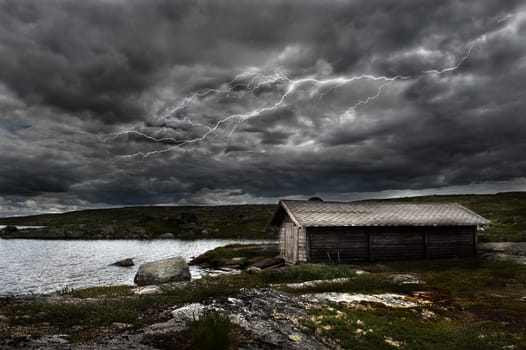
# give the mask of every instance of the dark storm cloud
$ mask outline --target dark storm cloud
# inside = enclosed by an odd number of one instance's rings
[[[342,193],[411,190],[511,181],[521,187],[524,183],[513,179],[525,177],[526,123],[524,118],[526,87],[526,10],[520,1],[343,1],[109,1],[72,1],[0,0],[0,203],[8,207],[60,210],[90,206],[159,203],[207,203],[267,201],[283,196],[321,194],[331,197]],[[277,108],[249,118],[236,118],[217,124],[224,117],[274,105],[289,86],[286,81],[262,85],[254,92],[248,85],[253,75],[233,78],[247,70],[270,75],[277,71],[293,79],[307,77],[326,78],[364,74],[412,76],[384,87],[378,99],[349,111],[349,107],[374,95],[382,82],[362,80],[335,89],[301,85]],[[226,90],[235,87],[230,93],[206,93],[192,99],[185,108],[175,108],[196,90],[211,88]],[[118,157],[169,149],[179,148],[146,157]],[[462,62],[458,69],[443,74],[423,73],[454,66]],[[185,144],[181,141],[198,138],[217,126],[208,137]],[[132,129],[148,136],[118,132]]]
[[[143,1],[119,2],[97,1],[88,3],[64,1],[39,2],[35,1],[1,1],[1,80],[25,100],[49,105],[76,113],[86,112],[90,115],[110,121],[137,119],[144,115],[148,106],[140,97],[150,89],[162,83],[163,76],[174,66],[208,65],[222,67],[235,67],[261,63],[272,53],[277,53],[290,44],[299,44],[311,49],[310,54],[286,59],[285,64],[297,64],[298,57],[302,59],[302,65],[311,66],[319,57],[333,63],[336,71],[351,71],[356,64],[368,65],[371,55],[401,50],[425,41],[428,35],[437,35],[441,42],[432,44],[439,47],[468,36],[473,31],[486,30],[485,22],[466,27],[465,21],[475,16],[483,22],[513,9],[512,1],[506,3],[506,8],[497,8],[494,2],[484,2],[466,14],[461,5],[439,6],[435,12],[427,2],[399,2],[395,5],[366,2],[339,3],[329,6],[320,2],[213,2],[188,2]],[[200,85],[184,82],[193,89]],[[394,68],[401,72],[394,64],[385,70]],[[207,86],[214,82],[208,79]]]

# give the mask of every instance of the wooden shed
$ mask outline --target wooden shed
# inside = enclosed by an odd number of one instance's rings
[[[413,203],[391,202],[334,202],[312,201],[281,200],[272,220],[270,225],[279,227],[280,252],[288,264],[310,261],[315,262],[327,261],[344,262],[396,259],[414,259],[473,256],[477,255],[477,226],[492,224],[489,220],[456,203]]]

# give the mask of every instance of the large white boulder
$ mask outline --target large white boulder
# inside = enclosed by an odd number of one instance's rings
[[[189,268],[184,258],[180,257],[176,257],[150,262],[148,262],[141,265],[134,279],[135,283],[140,286],[160,284],[164,283],[190,280],[191,278]]]

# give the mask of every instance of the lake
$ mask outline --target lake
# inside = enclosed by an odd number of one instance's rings
[[[149,241],[141,240],[62,240],[0,239],[0,294],[14,294],[47,293],[68,288],[76,289],[94,286],[113,285],[133,285],[133,279],[140,264],[150,261],[177,256],[182,256],[188,261],[193,257],[219,246],[235,243],[270,243],[274,241],[227,239],[190,240],[153,240]],[[113,262],[127,258],[134,258],[135,266],[127,268],[123,267],[111,266]],[[193,278],[197,278],[206,272],[196,266],[189,266]]]

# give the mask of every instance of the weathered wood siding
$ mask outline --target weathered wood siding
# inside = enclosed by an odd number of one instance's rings
[[[470,256],[474,256],[477,254],[476,241],[476,226],[459,226],[455,227],[431,227],[426,229],[427,235],[427,253],[428,257],[433,258]]]
[[[300,240],[298,233],[298,227],[294,225],[294,224],[290,218],[286,217],[281,224],[280,229],[280,252],[283,257],[287,263],[294,264],[298,262],[299,255],[298,248],[298,244]],[[305,239],[303,239],[303,245],[305,248]],[[301,254],[304,255],[304,253]]]
[[[311,261],[338,261],[343,262],[365,260],[419,259],[424,258],[433,258],[476,255],[476,226],[445,226],[429,227],[407,226],[384,227],[317,227],[307,228],[305,238],[306,246],[304,250],[303,239],[300,234],[299,258]]]
[[[298,229],[298,261],[300,262],[304,262],[308,261],[308,254],[309,256],[307,233],[306,228],[302,227],[301,227],[299,228]]]
[[[369,260],[412,259],[425,258],[424,229],[420,227],[392,227],[368,227],[367,231],[370,236],[370,253]]]
[[[343,262],[352,261],[367,260],[368,256],[368,238],[364,228],[328,227],[313,227],[307,229],[309,245],[310,261],[338,261]]]
[[[286,225],[285,225],[287,222],[290,223],[292,222],[289,217],[285,217],[281,223],[279,230],[279,239],[280,255],[285,258],[286,252]]]

